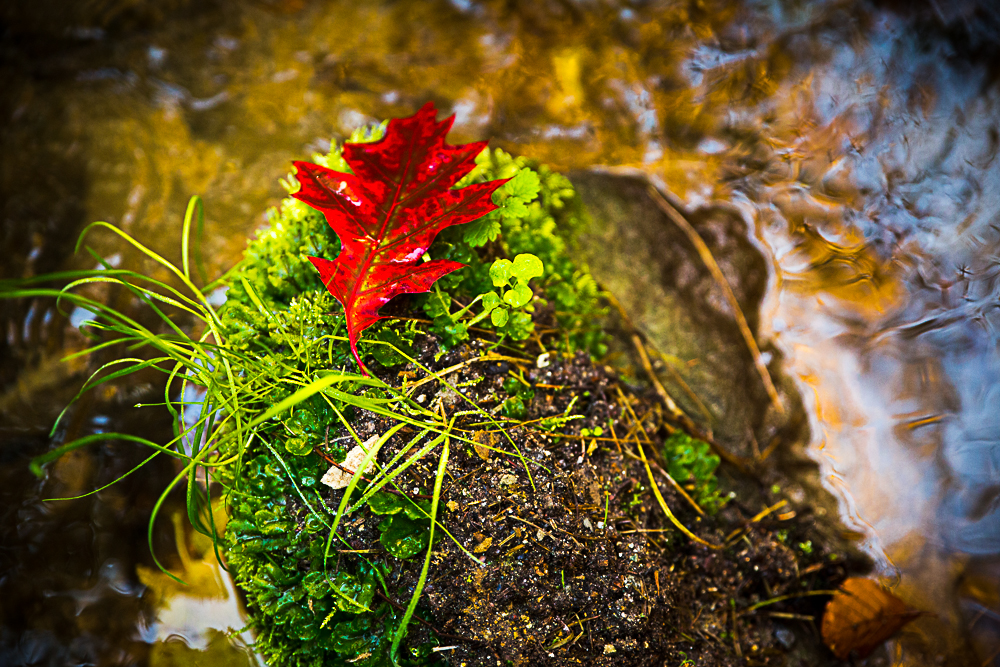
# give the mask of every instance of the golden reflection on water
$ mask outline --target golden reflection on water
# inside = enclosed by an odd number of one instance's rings
[[[216,559],[211,540],[207,537],[190,530],[185,513],[178,511],[171,515],[180,567],[168,573],[156,568],[140,565],[136,567],[139,580],[147,588],[156,612],[156,622],[142,634],[152,645],[149,660],[150,667],[169,667],[185,665],[240,667],[255,667],[262,663],[248,647],[254,640],[248,631],[240,631],[245,625],[245,613],[239,601],[239,596],[231,579]],[[216,503],[216,520],[221,529],[225,524],[225,511]],[[189,538],[194,552],[193,556],[188,546]]]
[[[85,62],[70,83],[53,86],[27,79],[14,89],[20,116],[58,117],[59,159],[84,170],[83,217],[111,221],[176,261],[179,222],[189,195],[205,197],[207,228],[203,249],[212,276],[234,264],[266,209],[284,195],[276,180],[298,159],[341,139],[360,123],[409,114],[428,99],[456,117],[452,142],[489,138],[496,145],[570,169],[602,165],[637,167],[657,177],[688,205],[731,200],[752,219],[773,263],[774,284],[764,308],[759,339],[775,338],[811,409],[813,446],[850,529],[856,530],[904,599],[915,606],[944,611],[901,636],[897,665],[933,664],[937,655],[959,656],[961,633],[969,631],[981,648],[997,636],[996,554],[1000,551],[997,507],[985,493],[1000,479],[996,422],[987,417],[1000,381],[995,358],[994,266],[999,239],[990,226],[998,213],[997,86],[977,63],[948,65],[946,39],[932,30],[928,48],[904,17],[847,2],[783,3],[757,7],[718,0],[704,2],[624,3],[310,2],[252,3],[194,21],[179,20],[117,40],[106,62]],[[106,235],[95,243],[100,253],[151,273],[154,268]],[[170,596],[151,574],[147,585]]]

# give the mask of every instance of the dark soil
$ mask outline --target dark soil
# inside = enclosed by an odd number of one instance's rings
[[[435,361],[433,340],[426,340],[422,362],[438,371],[473,359],[446,377],[453,386],[473,382],[460,390],[468,399],[498,416],[510,440],[477,413],[457,418],[455,431],[507,454],[453,440],[441,501],[443,522],[454,538],[486,563],[481,567],[446,537],[436,543],[419,619],[410,624],[410,644],[428,641],[432,627],[443,647],[439,654],[454,665],[744,665],[799,664],[789,660],[789,648],[835,662],[819,645],[816,628],[826,597],[801,594],[835,588],[855,566],[844,552],[828,551],[807,507],[787,505],[763,513],[782,498],[763,488],[751,498],[734,498],[714,516],[703,515],[670,484],[663,470],[662,441],[674,427],[666,421],[654,395],[636,396],[620,383],[611,369],[595,366],[584,354],[568,360],[553,357],[545,369],[530,361],[481,362],[477,343],[459,348]],[[499,405],[508,396],[501,383],[513,374],[532,384],[535,394],[522,424],[499,417]],[[354,549],[381,551],[377,526],[381,517],[367,514],[346,519],[343,534]],[[473,406],[434,382],[414,390],[414,399],[449,416]],[[402,609],[408,603],[424,560],[419,557],[398,563],[390,578],[397,591],[393,603]],[[666,503],[680,521],[703,540],[724,548],[715,549],[695,543],[671,525],[652,493],[639,448],[646,454]],[[418,464],[401,487],[432,487],[437,454]],[[362,439],[385,431],[389,424],[371,415],[360,415],[355,426]],[[564,414],[572,401],[571,415],[583,415],[552,432],[542,429],[540,419]],[[423,373],[410,367],[377,372],[394,385]],[[405,439],[401,435],[387,444],[379,458],[385,461]],[[605,427],[600,438],[580,436],[581,428]],[[751,610],[752,604],[788,595],[789,600]]]

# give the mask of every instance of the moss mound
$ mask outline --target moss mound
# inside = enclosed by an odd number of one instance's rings
[[[705,658],[707,664],[737,664],[745,646],[765,664],[778,642],[767,617],[736,612],[768,598],[831,585],[843,576],[839,555],[788,546],[811,543],[804,515],[771,528],[774,515],[755,516],[718,492],[717,459],[706,444],[676,430],[651,398],[636,397],[611,371],[590,361],[605,350],[604,315],[593,278],[571,261],[568,250],[585,214],[569,181],[538,163],[485,151],[465,182],[513,177],[495,196],[502,208],[481,221],[442,232],[428,254],[465,263],[467,267],[440,280],[432,294],[398,299],[388,306],[395,318],[368,329],[359,348],[375,378],[354,375],[340,307],[324,289],[307,256],[336,257],[339,242],[317,212],[291,199],[275,212],[232,275],[222,318],[231,364],[215,371],[251,387],[259,402],[237,408],[249,416],[291,399],[289,407],[219,454],[234,459],[217,477],[227,488],[226,558],[237,584],[245,591],[259,650],[271,665],[357,665],[632,664]],[[458,314],[490,287],[489,264],[521,253],[533,253],[545,264],[531,303],[504,322],[476,322]],[[320,477],[359,443],[380,448],[372,470],[346,490],[329,490]],[[690,541],[668,521],[653,491],[654,483],[677,519],[719,550]],[[346,171],[337,151],[316,160]],[[352,136],[355,141],[380,137],[379,127]],[[255,362],[239,367],[239,355]]]
[[[359,420],[358,407],[324,391],[258,428],[249,442],[235,443],[221,455],[237,459],[217,477],[227,488],[231,519],[226,530],[226,556],[238,584],[245,590],[261,653],[273,664],[292,665],[344,664],[367,665],[387,664],[390,647],[403,617],[387,579],[399,560],[411,558],[426,548],[429,532],[428,503],[404,507],[381,507],[381,553],[345,548],[345,536],[330,532],[336,512],[319,480],[327,466],[315,449],[334,461],[343,461],[355,434],[330,434],[343,420]],[[502,208],[481,221],[442,233],[428,252],[432,257],[459,260],[467,267],[438,281],[435,293],[390,303],[403,318],[369,328],[359,348],[370,368],[382,376],[403,360],[423,330],[434,337],[440,351],[470,339],[469,325],[452,313],[491,287],[489,261],[528,252],[543,260],[545,271],[539,282],[545,295],[499,327],[486,320],[476,329],[503,352],[505,343],[556,334],[555,349],[600,352],[603,342],[596,283],[568,259],[567,239],[580,224],[581,207],[568,180],[544,167],[497,151],[480,156],[478,168],[461,183],[515,177],[495,196]],[[230,286],[222,313],[223,332],[233,353],[255,359],[253,366],[220,369],[251,385],[260,403],[239,407],[248,416],[286,399],[318,373],[354,367],[344,335],[344,316],[307,259],[309,255],[336,257],[340,244],[319,213],[289,198],[280,210],[270,211],[270,224],[249,246],[244,259],[229,277]],[[428,643],[399,655],[400,664],[431,664],[437,657]],[[381,400],[378,391],[349,381],[336,387],[353,398]],[[315,160],[341,170],[348,170],[336,150]],[[377,127],[355,134],[353,141],[377,140],[383,128]],[[520,397],[514,395],[505,407],[516,414]],[[369,500],[368,509],[375,508],[385,492]]]

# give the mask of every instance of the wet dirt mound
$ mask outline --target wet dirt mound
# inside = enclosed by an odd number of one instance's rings
[[[454,538],[437,541],[422,604],[424,619],[411,625],[409,642],[415,646],[428,640],[432,629],[443,644],[438,650],[451,664],[469,667],[503,664],[586,665],[711,664],[782,664],[795,635],[768,613],[780,608],[779,619],[817,617],[822,603],[808,591],[835,588],[850,567],[845,554],[827,551],[817,540],[807,508],[794,508],[781,500],[764,512],[731,499],[713,516],[693,502],[694,485],[670,485],[663,445],[671,430],[653,397],[635,397],[607,370],[580,355],[572,359],[554,359],[546,369],[504,362],[485,369],[473,362],[447,376],[452,385],[467,385],[462,394],[495,413],[507,396],[503,382],[516,373],[533,392],[522,423],[506,430],[520,454],[476,413],[457,419],[456,429],[466,429],[478,445],[454,447],[441,497],[445,526]],[[388,578],[397,609],[407,605],[418,578],[422,559],[399,562]],[[377,514],[349,523],[344,535],[354,549],[379,551]],[[423,393],[416,400],[450,414],[468,406],[448,389]],[[651,473],[668,508],[702,541],[721,548],[695,543],[670,523],[652,492]],[[432,363],[438,371],[476,357],[466,346]],[[385,423],[364,416],[356,425],[360,438],[384,432]],[[401,486],[426,485],[429,463]],[[785,606],[753,609],[753,604],[791,595]],[[456,542],[485,563],[481,566],[457,546]]]

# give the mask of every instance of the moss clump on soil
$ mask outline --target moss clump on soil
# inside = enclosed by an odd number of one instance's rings
[[[442,441],[451,445],[425,590],[395,659],[400,664],[626,664],[703,659],[703,664],[735,664],[744,652],[765,664],[778,651],[769,618],[740,612],[758,601],[834,583],[843,573],[818,544],[808,554],[785,545],[810,540],[801,516],[772,531],[773,516],[750,520],[755,513],[725,499],[717,487],[715,454],[668,423],[654,400],[634,396],[611,371],[590,361],[604,350],[603,314],[594,280],[569,258],[568,248],[585,215],[569,181],[541,165],[497,151],[484,153],[465,182],[513,177],[496,195],[501,208],[482,221],[444,231],[428,254],[460,261],[467,267],[441,279],[432,294],[395,300],[387,310],[398,317],[367,329],[359,349],[376,380],[367,383],[353,374],[256,427],[248,441],[230,444],[220,455],[235,457],[216,477],[225,484],[231,517],[225,535],[226,558],[236,582],[245,592],[259,652],[273,665],[390,665],[392,648],[421,575],[430,536],[430,497]],[[251,387],[259,402],[238,408],[249,417],[287,399],[313,377],[352,368],[341,309],[324,289],[307,256],[336,257],[340,244],[319,213],[290,198],[275,212],[232,275],[222,318],[232,368],[217,370]],[[473,328],[455,313],[491,287],[488,272],[491,261],[521,253],[538,255],[545,267],[526,317],[494,327],[488,319]],[[319,482],[330,461],[342,462],[353,445],[391,432],[377,458],[381,466],[395,459],[412,464],[384,490],[359,503],[369,484],[361,480],[349,503]],[[718,551],[692,542],[669,524],[651,492],[655,482],[678,518],[705,540],[726,546]],[[337,150],[319,161],[345,171]],[[427,415],[439,416],[446,430],[428,431]],[[337,508],[357,504],[333,531]],[[239,367],[239,354],[255,360],[252,373]],[[351,139],[368,141],[381,135],[377,127]]]
[[[335,538],[329,532],[336,511],[319,479],[328,466],[314,450],[334,461],[343,461],[353,437],[338,430],[338,414],[357,421],[358,410],[327,392],[315,395],[257,429],[248,443],[233,443],[223,454],[238,458],[217,477],[227,486],[231,520],[226,529],[226,556],[237,583],[246,593],[260,652],[275,665],[384,664],[407,602],[388,580],[400,562],[425,550],[429,534],[428,502],[392,504],[393,495],[380,492],[364,508],[378,519],[372,529],[376,544],[352,550],[343,542],[355,527],[351,516]],[[467,267],[438,281],[435,292],[391,303],[405,319],[379,323],[367,331],[359,348],[369,367],[393,385],[400,382],[390,370],[413,352],[414,341],[433,336],[438,351],[484,336],[498,352],[511,352],[505,344],[530,337],[545,338],[554,354],[579,350],[601,354],[604,337],[596,285],[587,272],[571,263],[567,249],[572,234],[581,224],[582,209],[569,181],[544,166],[497,151],[481,154],[476,168],[460,185],[482,180],[512,178],[494,197],[500,208],[482,220],[441,233],[428,254],[463,262]],[[270,225],[250,243],[243,261],[228,278],[230,286],[221,319],[235,377],[260,402],[239,408],[249,417],[285,399],[302,386],[296,380],[320,372],[354,367],[344,335],[343,311],[322,285],[307,256],[336,257],[340,243],[319,212],[288,198],[280,209],[269,212]],[[484,320],[474,331],[454,313],[479,294],[490,291],[489,265],[493,258],[534,253],[545,265],[529,315],[517,312],[501,327]],[[430,664],[437,658],[428,642],[401,653],[400,664]],[[375,396],[370,389],[346,383],[337,388],[354,396]],[[347,171],[336,150],[316,161]],[[378,139],[383,128],[355,133],[354,142]],[[256,359],[253,373],[239,366],[239,354]]]

